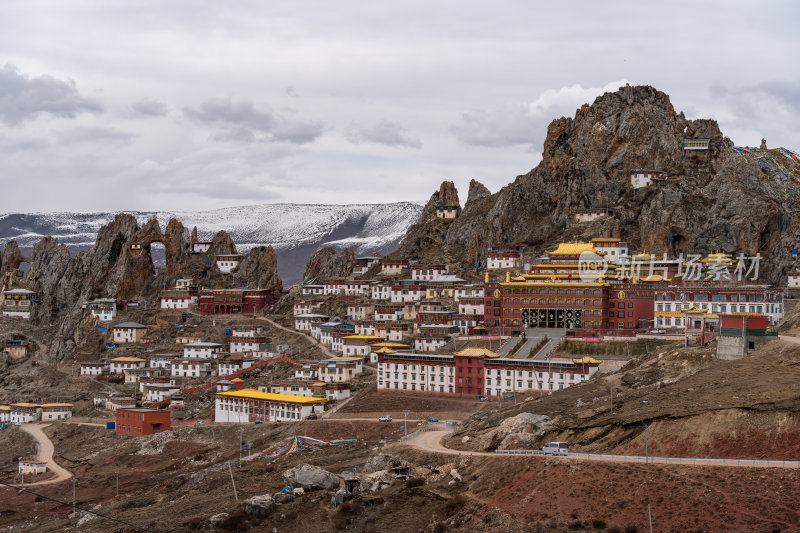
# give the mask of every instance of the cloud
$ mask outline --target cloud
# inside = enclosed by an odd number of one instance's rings
[[[84,143],[104,142],[119,143],[127,143],[135,139],[137,136],[131,133],[117,130],[112,128],[96,127],[77,127],[62,131],[56,134],[56,139],[59,145],[66,145]]]
[[[530,145],[531,149],[540,149],[545,137],[547,124],[555,118],[566,115],[573,115],[576,108],[587,102],[591,102],[598,96],[609,91],[614,91],[626,84],[626,80],[612,81],[602,87],[585,88],[578,84],[543,91],[537,98],[529,102],[510,103],[487,109],[480,109],[462,113],[460,121],[451,127],[451,132],[462,142],[469,145],[497,148],[519,145]]]
[[[161,117],[166,116],[169,109],[167,105],[159,101],[149,98],[144,98],[132,104],[129,115],[131,118],[148,117]]]
[[[380,120],[370,127],[364,127],[354,123],[349,126],[346,133],[346,138],[353,143],[368,142],[381,144],[392,147],[406,147],[419,149],[423,146],[420,140],[409,135],[406,130],[400,123],[384,119]]]
[[[709,92],[711,98],[703,114],[707,115],[709,111],[720,124],[723,133],[731,137],[735,143],[755,145],[763,135],[770,145],[774,145],[776,141],[769,142],[772,139],[793,139],[796,125],[800,119],[800,82],[774,79],[746,86],[730,86],[718,82],[711,85]]]
[[[253,142],[257,140],[265,142],[286,142],[296,144],[303,144],[312,142],[320,136],[324,129],[323,122],[296,120],[292,117],[267,111],[257,109],[251,100],[210,99],[203,102],[197,107],[185,107],[184,112],[188,117],[205,124],[219,128],[217,132],[211,134],[210,140],[233,142]]]
[[[13,64],[6,64],[0,71],[0,121],[12,127],[24,121],[34,119],[42,113],[61,118],[74,118],[82,113],[100,113],[104,110],[98,102],[81,96],[72,81],[67,82],[59,80],[47,75],[32,77],[22,74]]]

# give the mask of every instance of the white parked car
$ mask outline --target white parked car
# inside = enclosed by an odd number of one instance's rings
[[[391,415],[385,415],[377,419],[381,422],[390,422],[393,420]]]
[[[569,453],[568,446],[567,442],[548,442],[542,449],[543,454],[561,455],[565,455]]]

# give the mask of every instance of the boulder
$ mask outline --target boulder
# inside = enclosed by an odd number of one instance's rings
[[[495,428],[480,437],[480,446],[484,449],[512,449],[516,447],[528,448],[536,444],[537,439],[553,428],[553,422],[548,416],[524,412],[505,419]]]
[[[361,472],[366,473],[370,473],[388,470],[395,467],[406,467],[411,465],[402,459],[391,455],[384,454],[380,454],[371,457],[361,468]]]
[[[297,487],[301,487],[306,490],[316,490],[320,489],[327,490],[339,487],[339,478],[334,474],[317,466],[306,464],[302,464],[288,470],[283,473],[283,477],[287,484]]]
[[[274,503],[273,497],[267,494],[263,495],[254,496],[245,501],[244,512],[249,516],[265,517],[269,513]]]
[[[217,527],[223,523],[223,522],[229,518],[229,513],[223,512],[214,515],[209,518],[212,527]]]

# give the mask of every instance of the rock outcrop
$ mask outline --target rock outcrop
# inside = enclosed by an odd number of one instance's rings
[[[20,250],[15,239],[7,243],[0,255],[0,274],[2,274],[19,269],[20,265],[25,262],[29,262],[29,260]]]
[[[633,250],[644,249],[654,254],[707,253],[721,249],[732,255],[762,253],[760,281],[778,283],[792,261],[789,253],[800,234],[800,218],[796,198],[787,192],[798,185],[788,177],[766,172],[754,159],[737,154],[714,120],[689,120],[675,111],[667,95],[648,86],[627,86],[601,96],[577,110],[574,118],[558,118],[549,125],[540,165],[494,194],[487,195],[482,187],[472,184],[469,198],[460,216],[447,224],[430,218],[445,185],[431,197],[418,224],[411,226],[394,257],[466,264],[485,257],[486,246],[522,243],[538,254],[561,240],[587,239],[602,235],[620,236]],[[669,180],[634,191],[630,183],[630,170],[642,168],[667,172]],[[572,215],[577,208],[608,208],[610,213],[591,223],[577,223]],[[684,138],[709,138],[709,150],[683,150]],[[788,172],[800,173],[798,163],[788,157],[780,160]]]
[[[537,447],[538,441],[546,432],[553,428],[553,421],[547,416],[524,412],[512,417],[506,418],[495,428],[480,436],[480,445],[484,450],[503,449],[531,449]]]
[[[354,252],[352,247],[346,247],[328,246],[318,250],[311,255],[306,264],[303,277],[304,280],[316,279],[318,282],[326,278],[341,277],[349,275],[352,271],[354,260]]]
[[[232,285],[237,287],[244,286],[251,288],[269,289],[272,299],[276,300],[281,297],[283,289],[282,281],[277,272],[277,260],[275,252],[271,246],[260,246],[251,249],[248,254],[240,263],[236,269],[231,275],[232,279]]]
[[[332,473],[326,470],[316,466],[307,464],[302,464],[285,471],[282,475],[286,483],[294,487],[302,487],[305,491],[321,489],[326,490],[339,487],[339,477]]]

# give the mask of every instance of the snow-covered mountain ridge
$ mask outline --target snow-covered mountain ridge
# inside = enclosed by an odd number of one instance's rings
[[[339,244],[354,247],[357,254],[386,253],[396,248],[409,226],[418,220],[423,204],[410,202],[383,204],[319,205],[287,204],[267,204],[225,208],[207,211],[188,211],[130,212],[142,224],[153,218],[158,220],[163,230],[170,218],[177,218],[188,228],[197,227],[199,239],[209,239],[220,229],[230,234],[241,253],[259,245],[273,245],[278,256],[279,272],[287,284],[297,281],[301,275],[306,258],[316,249],[329,244]],[[70,248],[74,253],[93,246],[98,229],[113,219],[117,212],[80,213],[55,212],[51,213],[9,213],[0,215],[0,246],[14,239],[26,254],[43,236],[51,235]]]

